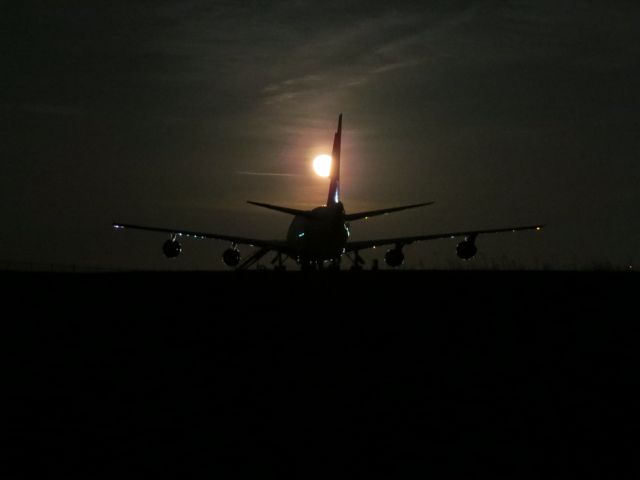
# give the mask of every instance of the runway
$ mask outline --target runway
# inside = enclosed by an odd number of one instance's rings
[[[541,272],[358,272],[324,273],[233,272],[229,273],[3,274],[5,302],[18,310],[6,311],[3,321],[9,358],[5,388],[9,399],[11,457],[26,475],[38,469],[110,478],[121,473],[217,474],[221,475],[358,472],[374,469],[397,475],[444,472],[466,474],[481,471],[542,474],[561,467],[586,474],[632,454],[618,432],[628,428],[625,417],[634,377],[630,356],[636,350],[634,318],[624,313],[636,275]],[[617,456],[604,455],[614,445]]]

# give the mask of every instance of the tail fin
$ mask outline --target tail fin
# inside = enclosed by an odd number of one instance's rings
[[[339,114],[338,127],[334,137],[331,168],[330,183],[329,191],[327,201],[327,206],[335,205],[340,202],[339,180],[340,176],[340,162],[341,140],[342,118],[342,114]]]

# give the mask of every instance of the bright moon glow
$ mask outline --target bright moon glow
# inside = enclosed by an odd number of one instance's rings
[[[322,177],[328,177],[330,174],[332,157],[328,155],[323,154],[317,156],[313,161],[313,168],[316,174]]]

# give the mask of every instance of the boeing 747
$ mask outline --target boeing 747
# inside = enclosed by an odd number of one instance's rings
[[[239,269],[248,269],[271,251],[277,253],[272,262],[279,269],[284,269],[283,262],[290,258],[300,264],[302,269],[312,269],[323,266],[328,261],[333,268],[339,268],[341,258],[345,256],[351,260],[354,268],[361,268],[363,261],[359,254],[362,250],[383,246],[391,246],[384,256],[386,264],[396,268],[404,263],[403,247],[416,242],[446,238],[463,238],[456,246],[457,257],[466,260],[471,259],[477,253],[476,240],[478,235],[529,230],[540,230],[544,225],[518,226],[492,229],[451,232],[360,241],[350,241],[350,222],[400,211],[430,205],[434,202],[427,202],[369,211],[347,213],[341,200],[340,181],[340,164],[342,117],[340,113],[334,139],[331,160],[329,189],[326,204],[310,210],[303,210],[251,201],[247,203],[293,216],[286,238],[282,240],[267,240],[222,234],[191,231],[181,229],[144,226],[115,222],[112,226],[117,229],[135,229],[169,234],[169,239],[163,243],[163,252],[167,258],[176,258],[182,253],[182,246],[178,239],[182,237],[227,241],[232,244],[221,255],[225,265]],[[243,244],[258,247],[256,251],[241,263],[241,256],[238,246]]]

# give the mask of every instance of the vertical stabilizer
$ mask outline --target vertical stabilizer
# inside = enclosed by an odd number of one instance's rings
[[[327,206],[335,205],[340,202],[339,180],[340,174],[340,162],[341,140],[342,118],[342,114],[339,114],[338,127],[334,137],[332,156],[330,180],[330,185],[327,202]]]

